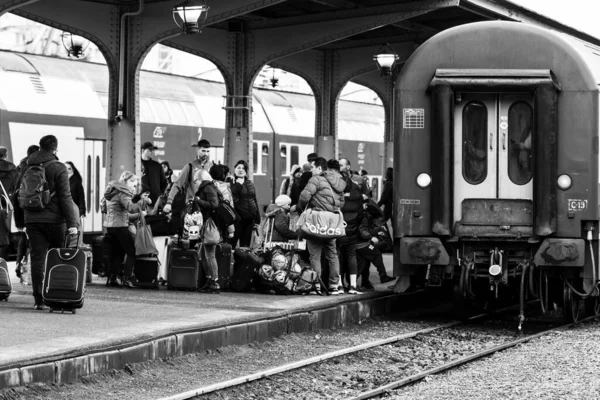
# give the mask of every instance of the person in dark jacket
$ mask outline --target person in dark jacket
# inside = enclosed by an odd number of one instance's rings
[[[0,182],[9,196],[15,189],[15,185],[18,174],[17,167],[11,162],[7,160],[8,154],[8,150],[6,147],[0,146]],[[0,195],[4,194],[0,189]]]
[[[73,200],[77,207],[79,211],[79,216],[84,219],[86,215],[86,205],[82,177],[77,169],[71,161],[66,161],[65,164],[69,177],[69,181],[71,193]]]
[[[300,187],[300,182],[302,177],[303,171],[302,167],[297,167],[294,171],[293,169],[292,178],[293,178],[288,196],[290,197],[292,206],[297,204],[301,192],[304,189]],[[307,183],[309,179],[305,181]]]
[[[142,152],[141,156],[142,164],[142,184],[147,185],[150,189],[150,199],[152,200],[152,204],[155,204],[160,196],[164,193],[168,185],[162,166],[156,161],[152,159],[153,152],[157,149],[151,142],[145,142],[142,146]]]
[[[167,185],[170,186],[173,182],[172,178],[173,174],[173,170],[171,169],[170,164],[168,161],[163,161],[160,163],[163,170],[163,172],[167,181]]]
[[[386,169],[385,180],[383,187],[381,196],[377,204],[379,207],[383,207],[384,218],[386,222],[392,217],[393,207],[393,168],[389,167]]]
[[[23,214],[15,213],[15,222],[19,230],[25,228],[30,241],[31,253],[31,268],[34,303],[34,309],[43,311],[42,290],[46,254],[49,248],[60,248],[64,246],[65,236],[67,229],[69,234],[76,235],[78,223],[70,191],[68,175],[65,165],[58,161],[56,154],[58,146],[58,139],[52,135],[46,135],[40,139],[40,150],[34,153],[28,158],[24,176],[27,169],[34,165],[43,165],[45,170],[45,176],[50,193],[54,193],[49,202],[42,211],[31,211],[26,209]]]
[[[289,228],[290,224],[290,219],[289,212],[291,201],[290,197],[286,195],[279,195],[275,200],[274,204],[268,205],[265,215],[271,227],[268,232],[269,237],[264,239],[273,242],[286,242],[289,240],[294,240],[298,238],[297,233]]]
[[[239,246],[244,247],[249,247],[251,242],[253,230],[257,230],[261,220],[256,194],[256,190],[254,184],[248,177],[248,162],[241,160],[235,164],[234,170],[235,180],[231,188],[235,207],[240,219],[236,224],[235,231],[235,238],[234,243],[239,241]]]
[[[134,204],[133,199],[139,185],[139,178],[129,171],[124,171],[118,181],[108,182],[102,202],[102,212],[106,214],[103,224],[112,240],[112,256],[110,266],[110,275],[107,282],[107,286],[120,286],[117,280],[125,254],[127,256],[124,267],[124,274],[122,285],[130,288],[135,286],[134,267],[136,252],[134,239],[129,230],[130,219],[131,215],[141,213],[145,206],[151,204],[148,194],[142,194],[138,202]]]
[[[204,224],[206,224],[208,220],[212,215],[214,210],[220,206],[218,189],[209,173],[204,170],[200,170],[198,178],[201,182],[194,200],[200,207],[202,213]],[[206,245],[208,244],[201,244],[199,257],[207,262],[204,263],[205,268],[205,272],[207,279],[206,284],[199,290],[206,293],[212,293],[216,294],[220,293],[220,286],[218,280],[218,266],[216,256],[216,244]]]

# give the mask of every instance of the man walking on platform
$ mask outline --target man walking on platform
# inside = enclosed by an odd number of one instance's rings
[[[78,221],[70,191],[69,179],[66,167],[63,163],[58,161],[56,154],[58,146],[57,138],[51,134],[40,138],[40,150],[32,154],[27,161],[27,165],[22,174],[22,181],[33,182],[37,179],[33,175],[36,167],[43,167],[48,193],[48,201],[42,201],[39,208],[35,210],[23,205],[22,198],[29,195],[31,188],[26,188],[19,182],[21,186],[19,190],[19,206],[25,210],[23,214],[15,213],[17,227],[22,230],[24,226],[30,241],[31,254],[30,252],[33,295],[35,303],[34,309],[43,311],[43,302],[42,297],[45,259],[48,248],[60,248],[64,246],[66,230],[70,234],[77,234]]]
[[[354,174],[351,169],[351,165],[350,161],[346,158],[339,159],[340,169],[341,173],[347,173],[353,182],[358,185],[363,195],[369,196],[369,192],[370,190],[367,182],[365,178],[357,174]]]
[[[185,203],[186,203],[194,199],[197,190],[201,182],[197,181],[197,177],[199,177],[203,169],[209,174],[210,168],[215,164],[209,160],[211,146],[209,141],[205,139],[200,139],[197,144],[191,147],[196,147],[196,158],[189,164],[186,164],[182,169],[177,179],[173,184],[167,199],[167,203],[163,210],[166,213],[171,212],[172,204],[175,197],[178,193],[185,191]],[[190,166],[191,164],[192,170],[190,174]]]
[[[12,194],[18,173],[15,164],[7,160],[8,155],[8,151],[6,147],[0,146],[0,182],[3,186],[7,194]],[[0,195],[3,195],[2,191],[0,189]]]
[[[157,200],[165,191],[168,185],[168,182],[164,174],[162,166],[156,161],[152,159],[153,152],[157,149],[151,142],[146,142],[141,146],[142,155],[141,153],[142,165],[142,185],[146,185],[150,190],[150,199],[152,200],[152,204],[156,204]]]
[[[305,188],[300,195],[299,201],[296,208],[303,211],[306,206],[318,211],[325,211],[334,212],[339,210],[343,205],[343,194],[346,184],[339,173],[327,170],[327,162],[323,157],[319,157],[311,162],[313,176],[309,181]],[[321,276],[321,254],[323,250],[329,265],[329,283],[330,293],[335,295],[339,294],[338,288],[339,280],[339,260],[337,252],[335,239],[313,240],[307,238],[307,248],[309,253],[310,265]]]

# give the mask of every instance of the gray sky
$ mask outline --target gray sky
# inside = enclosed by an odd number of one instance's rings
[[[538,13],[546,16],[579,30],[600,38],[600,25],[598,22],[598,15],[597,11],[600,4],[599,0],[509,0],[512,2],[520,5]]]

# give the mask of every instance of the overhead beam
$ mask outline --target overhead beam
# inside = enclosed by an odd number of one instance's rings
[[[391,44],[389,45],[397,44],[422,42],[430,38],[434,34],[403,34],[405,35],[400,35],[376,37],[365,39],[340,41],[332,43],[319,47],[322,50],[339,50],[359,48],[374,46],[378,45],[380,46],[386,43]]]
[[[318,22],[332,22],[338,20],[378,16],[410,12],[419,11],[430,11],[437,8],[438,9],[455,6],[459,6],[460,0],[440,0],[436,1],[428,0],[413,1],[413,2],[371,7],[357,8],[340,11],[336,11],[293,17],[275,19],[264,21],[249,22],[246,26],[248,30],[258,30],[317,23]]]
[[[580,31],[523,7],[517,5],[505,0],[461,0],[459,7],[492,20],[501,19],[525,23],[566,33],[580,39],[594,44],[600,46],[600,39],[594,37],[586,33]]]
[[[310,0],[311,2],[320,4],[332,7],[332,8],[336,8],[340,7],[343,8],[353,8],[358,6],[354,3],[350,1],[346,0]]]
[[[426,33],[435,34],[439,32],[439,29],[433,28],[429,26],[417,23],[410,21],[402,21],[397,23],[392,24],[392,26],[411,31],[418,33]]]

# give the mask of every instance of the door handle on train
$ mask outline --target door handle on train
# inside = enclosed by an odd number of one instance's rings
[[[489,135],[490,151],[493,151],[493,134],[491,131]]]
[[[503,150],[506,150],[506,132],[503,132],[502,145],[503,143]]]

